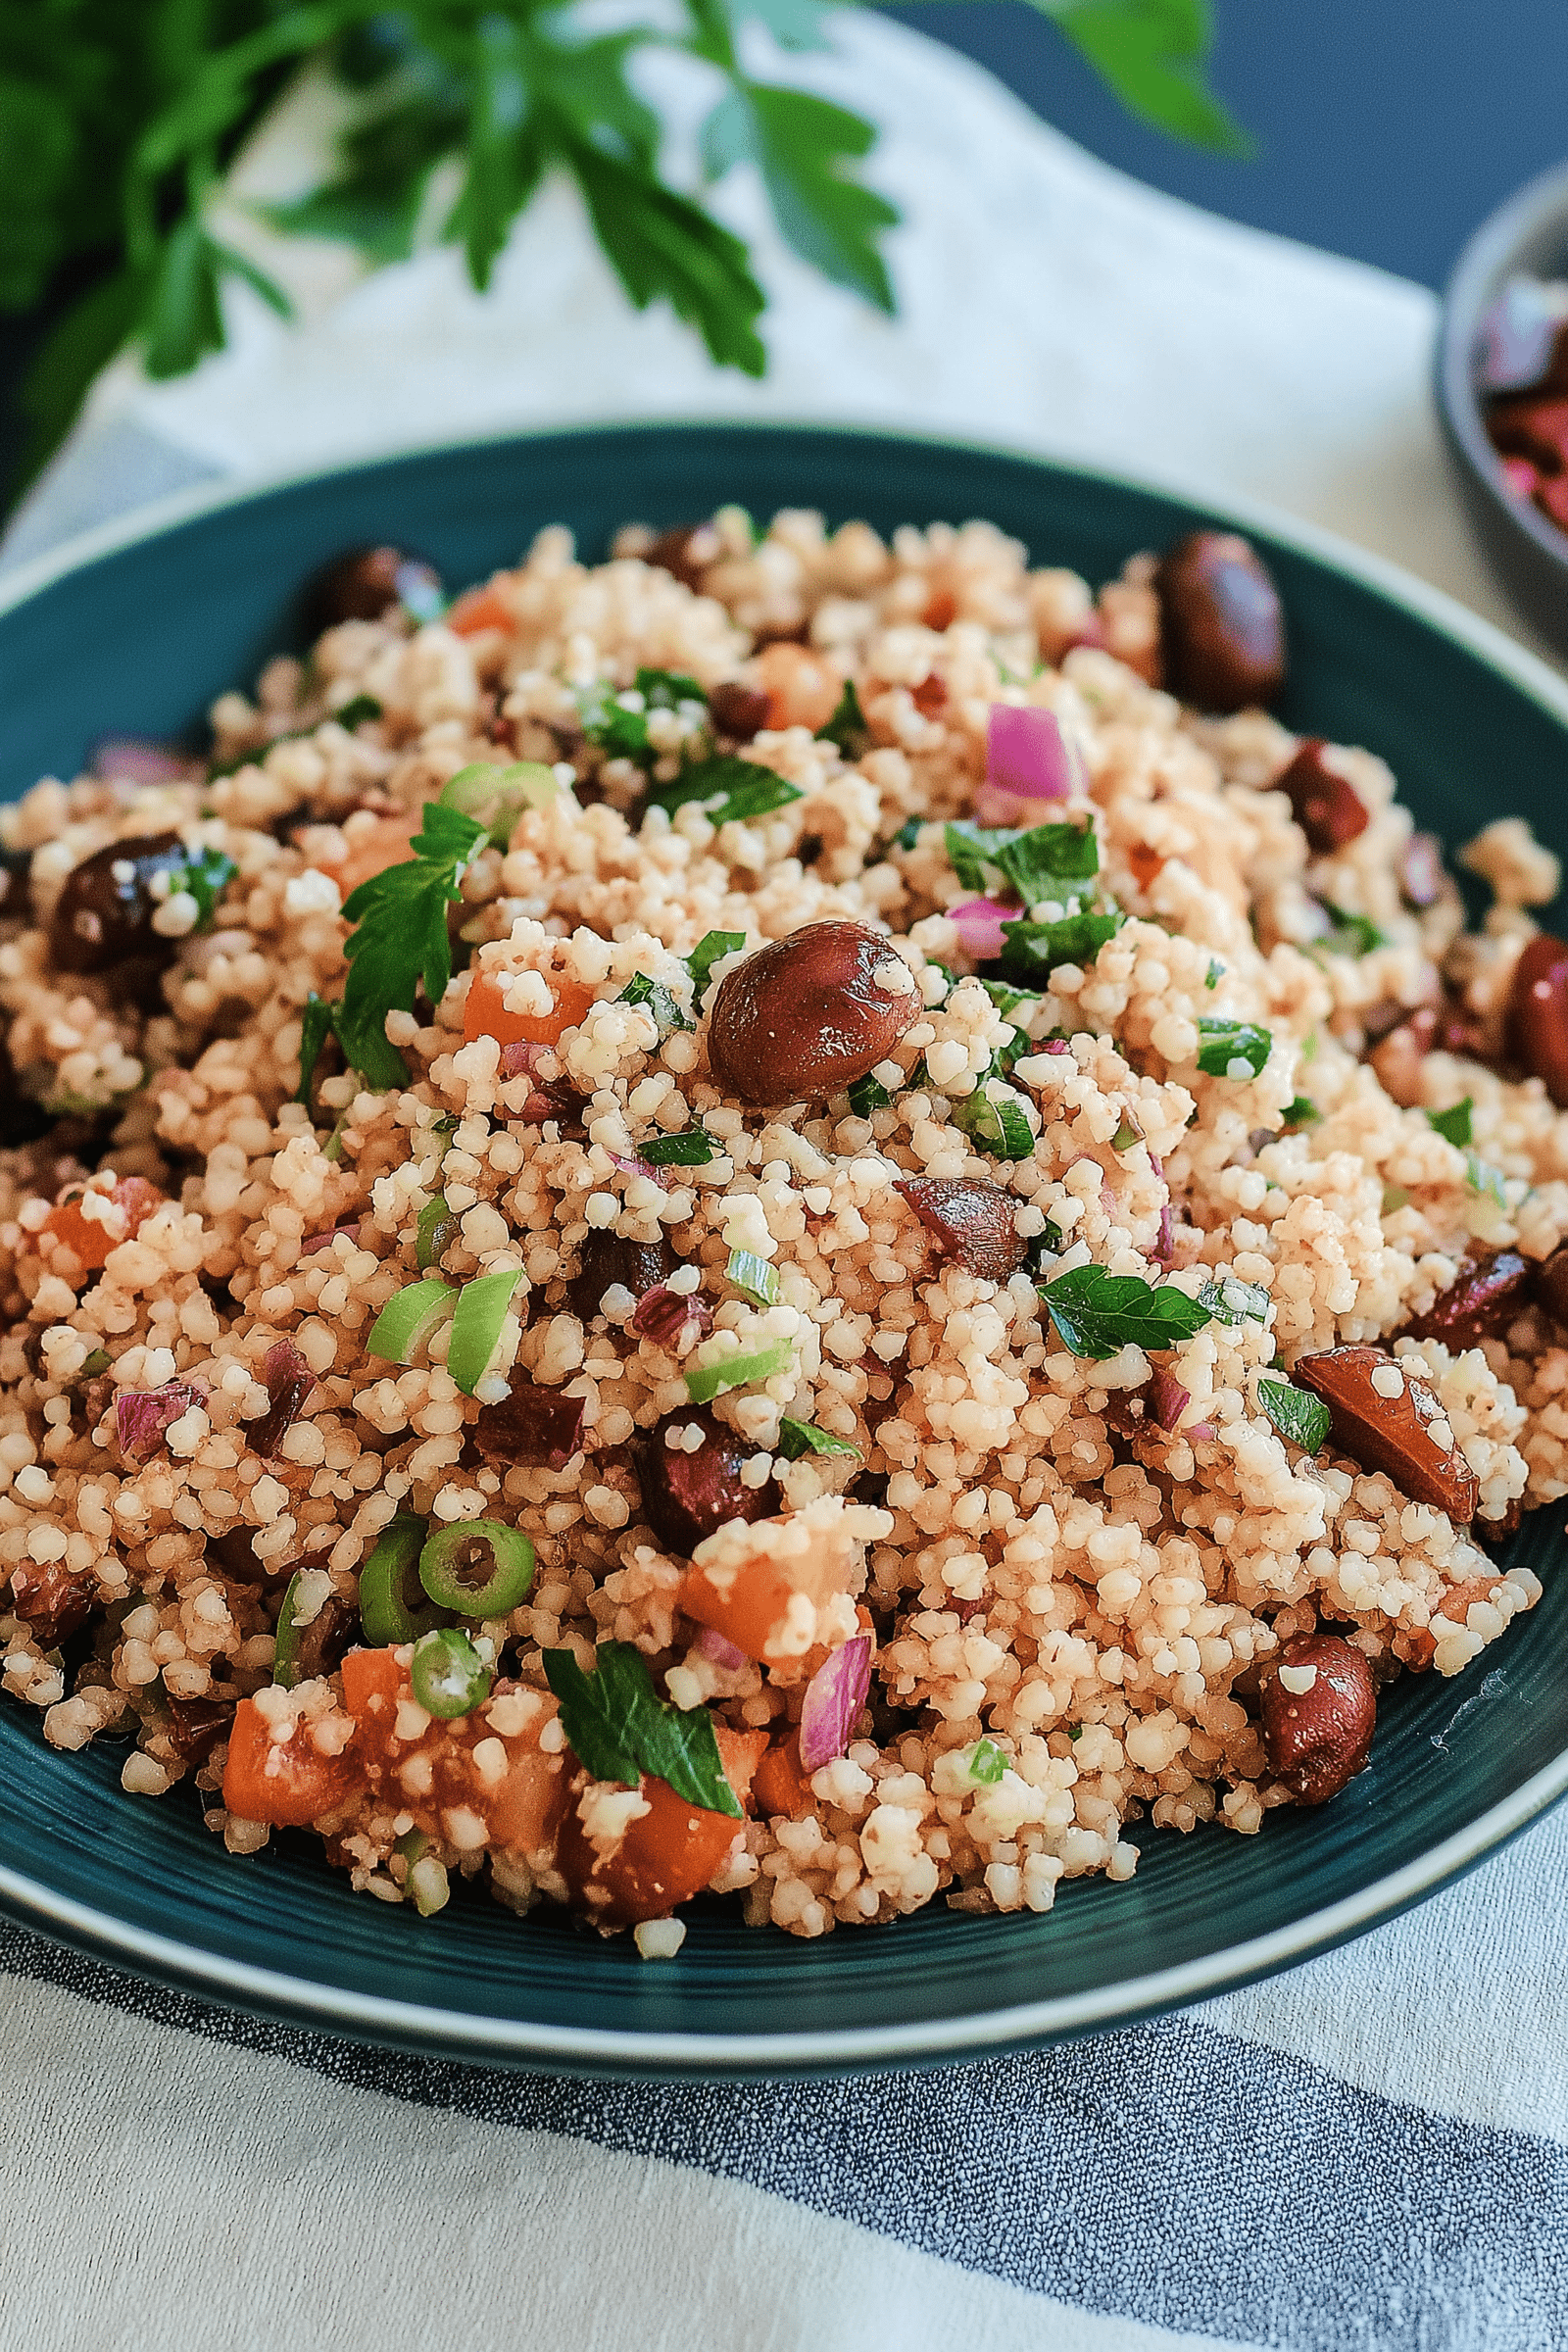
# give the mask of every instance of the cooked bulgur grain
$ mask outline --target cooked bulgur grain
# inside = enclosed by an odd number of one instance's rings
[[[662,1921],[704,1885],[804,1936],[947,1900],[964,1911],[1048,1909],[1062,1876],[1133,1873],[1129,1821],[1256,1831],[1270,1806],[1330,1796],[1364,1759],[1377,1686],[1403,1668],[1460,1672],[1540,1591],[1482,1547],[1568,1479],[1568,1120],[1547,1090],[1568,1060],[1567,982],[1526,909],[1555,892],[1557,864],[1516,821],[1491,823],[1463,856],[1497,898],[1478,934],[1373,754],[1296,739],[1260,709],[1199,716],[1159,688],[1162,636],[1210,676],[1274,676],[1277,647],[1227,649],[1225,610],[1182,606],[1254,558],[1139,560],[1098,596],[985,524],[876,534],[787,512],[760,537],[731,509],[691,534],[624,533],[612,562],[584,566],[560,529],[435,622],[365,608],[214,707],[211,765],[146,756],[35,789],[3,819],[12,879],[0,962],[16,1143],[0,1155],[0,1620],[5,1685],[63,1749],[129,1734],[123,1786],[152,1796],[193,1778],[231,1851],[255,1852],[275,1823],[313,1824],[357,1886],[431,1913],[485,1865],[503,1902],[564,1896],[605,1927]],[[643,1953],[673,1953],[680,1929],[637,1926]]]

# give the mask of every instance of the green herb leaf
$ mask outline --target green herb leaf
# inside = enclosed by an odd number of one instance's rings
[[[362,694],[352,698],[329,714],[345,730],[352,732],[362,724],[377,720],[383,715],[383,707],[376,698],[368,694]]]
[[[573,1753],[592,1778],[636,1788],[644,1774],[664,1781],[685,1802],[740,1820],[744,1811],[725,1776],[708,1708],[681,1709],[658,1697],[642,1655],[629,1643],[610,1642],[598,1645],[594,1672],[585,1674],[568,1648],[542,1652],[547,1681],[560,1703],[563,1729]]]
[[[1430,1125],[1438,1134],[1456,1148],[1465,1149],[1471,1145],[1473,1099],[1467,1096],[1458,1103],[1446,1110],[1439,1112],[1428,1110],[1426,1114]]]
[[[901,826],[889,845],[890,849],[896,849],[907,854],[916,848],[922,827],[926,820],[918,816],[911,816]]]
[[[1087,966],[1122,926],[1124,916],[1119,909],[1101,912],[1080,912],[1056,921],[1018,920],[1002,925],[1004,970],[1020,979],[1045,978],[1064,964]]]
[[[869,730],[864,719],[853,680],[846,680],[838,705],[824,726],[817,730],[816,739],[835,743],[847,760],[854,761],[862,757],[870,742]]]
[[[1257,1384],[1258,1400],[1264,1412],[1280,1435],[1308,1453],[1316,1453],[1326,1442],[1333,1424],[1329,1407],[1316,1396],[1303,1391],[1284,1380],[1260,1378]]]
[[[671,990],[641,972],[634,974],[616,1001],[622,1004],[646,1006],[652,1015],[661,1041],[677,1031],[691,1031],[694,1025],[685,1015]]]
[[[858,1459],[862,1458],[859,1448],[849,1442],[812,1424],[783,1416],[780,1421],[778,1450],[787,1460],[796,1460],[808,1452],[821,1456],[849,1456]]]
[[[1034,0],[1131,112],[1195,146],[1227,156],[1250,157],[1255,145],[1208,87],[1203,74],[1212,41],[1207,0]]]
[[[1322,938],[1311,943],[1314,950],[1357,958],[1388,944],[1387,936],[1366,916],[1348,913],[1324,900],[1324,906],[1335,927]]]
[[[1198,1057],[1199,1069],[1209,1075],[1244,1082],[1262,1071],[1273,1046],[1272,1032],[1256,1024],[1231,1018],[1200,1017],[1199,1023],[1200,1042]]]
[[[991,1739],[983,1738],[976,1741],[969,1754],[968,1775],[971,1782],[982,1785],[996,1785],[1002,1781],[1007,1768],[1008,1758]]]
[[[953,1107],[952,1120],[983,1152],[1006,1160],[1021,1160],[1031,1155],[1035,1140],[1022,1098],[1012,1089],[989,1077]]]
[[[1227,967],[1216,958],[1211,958],[1207,967],[1204,984],[1206,989],[1211,991],[1216,988]]]
[[[795,1359],[792,1343],[782,1339],[760,1349],[734,1353],[719,1360],[692,1368],[684,1374],[689,1399],[696,1404],[706,1404],[729,1389],[753,1385],[790,1369]]]
[[[1022,989],[1003,980],[985,977],[981,983],[997,1009],[1006,1015],[1026,1006],[1037,1006],[1040,1001],[1039,991]]]
[[[674,1165],[696,1166],[705,1165],[723,1155],[721,1147],[715,1144],[700,1126],[678,1133],[652,1137],[637,1147],[637,1154],[648,1166]]]
[[[223,852],[203,848],[187,854],[182,863],[170,868],[170,896],[183,891],[195,899],[198,907],[197,932],[211,928],[218,901],[223,890],[238,872],[237,863]]]
[[[890,315],[896,309],[891,284],[875,240],[900,218],[895,206],[852,176],[848,168],[862,159],[875,141],[875,130],[863,119],[813,94],[738,78],[702,127],[702,154],[707,176],[715,180],[740,161],[758,165],[781,234],[802,258],[834,282],[846,285]]]
[[[1313,1101],[1304,1094],[1294,1098],[1283,1113],[1282,1133],[1296,1132],[1305,1127],[1321,1122],[1323,1114]]]
[[[771,1306],[777,1303],[779,1293],[778,1271],[770,1262],[754,1253],[732,1249],[726,1267],[726,1280],[749,1298],[760,1306]]]
[[[588,208],[596,234],[635,308],[642,311],[658,298],[668,300],[677,317],[700,330],[712,360],[758,377],[765,371],[765,354],[755,323],[764,308],[764,296],[751,272],[746,245],[689,199],[675,193],[635,164],[619,161],[588,143],[571,140],[564,151]]]
[[[576,702],[586,738],[612,756],[627,759],[650,769],[660,756],[651,741],[647,715],[651,710],[672,710],[684,702],[706,711],[708,700],[699,682],[686,674],[639,667],[631,694],[641,701],[630,706],[611,683],[600,679],[577,691]]]
[[[1479,1154],[1472,1151],[1466,1153],[1467,1166],[1466,1181],[1468,1189],[1479,1195],[1489,1197],[1501,1208],[1507,1205],[1504,1175],[1495,1166],[1482,1159]]]
[[[506,1313],[522,1275],[520,1267],[481,1276],[463,1285],[453,1314],[446,1369],[462,1393],[471,1396],[482,1378],[499,1340]]]
[[[1096,1361],[1112,1357],[1130,1344],[1150,1351],[1170,1348],[1195,1335],[1211,1319],[1209,1307],[1172,1285],[1152,1286],[1138,1276],[1113,1276],[1099,1266],[1084,1264],[1040,1287],[1040,1295],[1064,1346],[1073,1353]]]
[[[300,1056],[300,1081],[294,1100],[309,1105],[316,1068],[328,1036],[333,1033],[336,1007],[312,991],[301,1013],[302,1039]]]
[[[465,813],[438,801],[424,805],[422,831],[413,839],[411,860],[389,866],[357,887],[343,906],[345,919],[358,926],[344,946],[350,968],[342,1002],[335,1009],[334,1027],[350,1062],[376,1088],[405,1085],[408,1073],[401,1055],[385,1041],[385,1019],[390,1010],[412,1011],[421,982],[432,1005],[439,1003],[452,974],[445,906],[461,898],[461,876],[486,839],[485,828]]]
[[[866,1119],[874,1109],[888,1106],[894,1098],[875,1076],[868,1075],[851,1083],[846,1092],[852,1114]]]
[[[744,821],[764,814],[804,797],[800,789],[770,769],[731,755],[719,755],[691,766],[680,779],[650,794],[649,805],[660,807],[671,814],[688,802],[698,802],[715,826],[732,821]]]
[[[695,999],[700,1002],[708,985],[712,966],[719,960],[742,950],[747,942],[744,932],[709,931],[685,960],[693,981]]]
[[[1204,1283],[1199,1294],[1200,1302],[1213,1319],[1233,1328],[1248,1320],[1265,1323],[1271,1301],[1268,1292],[1260,1286],[1247,1283],[1233,1275],[1228,1274]]]
[[[1071,911],[1089,895],[1087,887],[1100,872],[1098,841],[1093,825],[1054,823],[1024,830],[983,827],[966,821],[949,823],[945,829],[946,852],[956,875],[966,888],[984,892],[988,887],[988,869],[994,869],[1028,908],[1043,901],[1056,902]]]

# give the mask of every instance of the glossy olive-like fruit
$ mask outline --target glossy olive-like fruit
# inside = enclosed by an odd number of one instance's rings
[[[710,1408],[687,1408],[659,1423],[641,1446],[638,1465],[644,1516],[662,1544],[678,1555],[689,1556],[698,1544],[730,1520],[741,1519],[749,1523],[775,1515],[781,1507],[778,1490],[771,1477],[760,1486],[744,1485],[741,1474],[758,1450],[730,1427],[718,1421]],[[702,1438],[694,1451],[666,1442],[670,1432],[683,1439],[695,1428]]]
[[[1338,1793],[1366,1764],[1376,1721],[1376,1692],[1367,1657],[1348,1640],[1338,1635],[1318,1634],[1289,1641],[1282,1652],[1280,1666],[1306,1689],[1292,1690],[1277,1671],[1261,1686],[1260,1706],[1265,1744],[1271,1769],[1301,1804],[1320,1805]]]
[[[97,973],[135,957],[172,961],[179,943],[153,930],[152,920],[160,903],[151,893],[153,878],[184,862],[185,851],[177,833],[167,832],[113,843],[82,860],[65,877],[50,922],[49,953],[57,969],[74,973]]]
[[[1306,739],[1273,785],[1289,797],[1293,813],[1314,855],[1330,856],[1359,836],[1370,821],[1369,811],[1348,781],[1324,761],[1325,744],[1320,738]]]
[[[889,1054],[922,1010],[920,994],[911,974],[881,935],[852,920],[831,920],[808,925],[760,949],[726,973],[714,998],[708,1042],[710,1065],[720,1087],[746,1103],[758,1105],[823,1099],[866,1075]]]
[[[654,1243],[640,1243],[599,1228],[591,1228],[581,1247],[579,1271],[567,1284],[567,1304],[584,1324],[600,1313],[603,1295],[612,1287],[620,1287],[639,1299],[662,1283],[678,1263],[671,1246],[662,1237]]]
[[[750,741],[769,721],[770,702],[766,694],[734,681],[727,681],[713,688],[710,696],[710,710],[714,727],[721,736],[736,742]]]
[[[390,544],[348,551],[332,563],[313,582],[309,597],[312,622],[320,630],[352,619],[378,619],[389,608],[403,603],[418,619],[432,618],[445,601],[440,576],[428,563]]]
[[[906,1198],[922,1223],[946,1251],[978,1277],[1003,1283],[1024,1263],[1028,1248],[1014,1228],[1015,1203],[1011,1196],[991,1181],[921,1177],[899,1179],[894,1188]]]
[[[1166,685],[1182,699],[1211,711],[1233,711],[1253,704],[1267,704],[1279,694],[1287,675],[1284,614],[1272,577],[1248,541],[1232,532],[1200,531],[1182,539],[1163,559],[1153,579],[1161,613],[1161,651]]]
[[[1508,1040],[1510,1053],[1529,1071],[1542,1079],[1555,1104],[1568,1108],[1568,943],[1543,932],[1529,942],[1515,965],[1508,1011]]]

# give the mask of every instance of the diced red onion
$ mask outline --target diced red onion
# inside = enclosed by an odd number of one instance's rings
[[[301,1244],[301,1256],[312,1255],[329,1248],[335,1239],[342,1235],[352,1236],[357,1240],[360,1229],[360,1220],[356,1219],[307,1237]]]
[[[1071,1049],[1069,1043],[1064,1039],[1050,1039],[1044,1042],[1042,1050],[1045,1054],[1054,1055],[1070,1054]]]
[[[1146,1417],[1167,1433],[1175,1429],[1191,1398],[1191,1392],[1176,1380],[1167,1369],[1160,1367],[1153,1370],[1146,1394]]]
[[[963,950],[978,962],[996,960],[1003,953],[1003,923],[1021,919],[1022,910],[985,897],[964,902],[947,910],[957,930]]]
[[[747,1663],[746,1654],[713,1628],[705,1627],[700,1632],[696,1645],[700,1652],[726,1671],[737,1671]]]
[[[94,749],[91,761],[92,772],[101,779],[123,781],[140,786],[186,779],[199,772],[198,763],[163,745],[144,739],[108,737],[99,742]]]
[[[633,1330],[669,1353],[683,1356],[711,1328],[712,1312],[697,1294],[677,1294],[661,1282],[647,1291],[638,1300],[631,1319]]]
[[[203,1383],[170,1382],[152,1391],[121,1391],[116,1397],[117,1438],[121,1452],[131,1460],[146,1461],[163,1448],[168,1429],[193,1406],[204,1403],[209,1392]]]
[[[1442,896],[1446,879],[1441,842],[1435,834],[1417,831],[1410,836],[1401,853],[1398,863],[1398,876],[1401,893],[1411,906],[1421,910],[1434,906]]]
[[[1167,1268],[1174,1263],[1173,1215],[1168,1189],[1160,1206],[1156,1238],[1151,1255],[1153,1262]],[[1149,1154],[1151,1165],[1157,1179],[1163,1183],[1163,1170],[1160,1158],[1152,1152]]]
[[[610,1153],[613,1165],[627,1175],[646,1178],[664,1190],[668,1190],[668,1179],[665,1171],[639,1157],[631,1157]]]
[[[523,1074],[531,1075],[538,1065],[541,1055],[550,1049],[531,1041],[513,1041],[502,1046],[499,1068],[501,1078],[505,1081]]]
[[[811,1679],[805,1693],[799,1735],[802,1769],[809,1774],[844,1754],[868,1692],[873,1642],[870,1635],[858,1635],[835,1651]]]
[[[253,1451],[266,1457],[276,1456],[284,1437],[317,1385],[317,1376],[292,1343],[283,1340],[269,1350],[265,1360],[263,1378],[270,1400],[268,1412],[254,1422],[244,1425],[246,1442]]]
[[[1054,712],[1038,707],[992,704],[988,716],[987,776],[974,804],[977,816],[987,825],[1039,822],[1042,803],[1061,803],[1082,795],[1088,787],[1082,756],[1065,735]]]
[[[1215,1439],[1217,1434],[1214,1423],[1204,1421],[1191,1426],[1186,1434],[1190,1441],[1201,1443],[1212,1443]]]

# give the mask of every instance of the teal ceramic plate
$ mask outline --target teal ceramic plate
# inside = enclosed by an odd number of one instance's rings
[[[550,1916],[521,1923],[485,1897],[460,1898],[435,1922],[357,1896],[292,1834],[253,1860],[230,1860],[183,1790],[157,1804],[122,1793],[119,1750],[61,1755],[44,1747],[31,1713],[0,1699],[0,1903],[16,1918],[125,1967],[233,2004],[391,2044],[522,2066],[655,2075],[776,2073],[935,2062],[1121,2022],[1278,1969],[1383,1920],[1484,1856],[1568,1789],[1568,1579],[1557,1573],[1563,1524],[1556,1508],[1525,1523],[1516,1549],[1545,1579],[1544,1601],[1464,1678],[1403,1680],[1385,1699],[1371,1769],[1326,1811],[1274,1814],[1259,1838],[1134,1830],[1142,1860],[1132,1882],[1068,1884],[1050,1916],[974,1920],[932,1909],[888,1928],[805,1942],[744,1928],[729,1907],[699,1903],[679,1958],[657,1965]],[[814,429],[666,426],[588,431],[441,450],[247,495],[198,495],[96,535],[8,583],[0,597],[0,790],[11,796],[46,770],[69,775],[103,733],[172,734],[292,636],[291,590],[343,545],[395,538],[428,553],[456,582],[514,560],[540,524],[565,520],[594,558],[623,518],[672,524],[737,499],[758,513],[800,504],[878,525],[985,516],[1095,580],[1212,515],[1150,488],[979,449]],[[1385,754],[1421,821],[1455,842],[1491,814],[1517,810],[1567,849],[1568,689],[1497,633],[1392,568],[1274,516],[1238,514],[1278,574],[1293,629],[1292,723]]]

